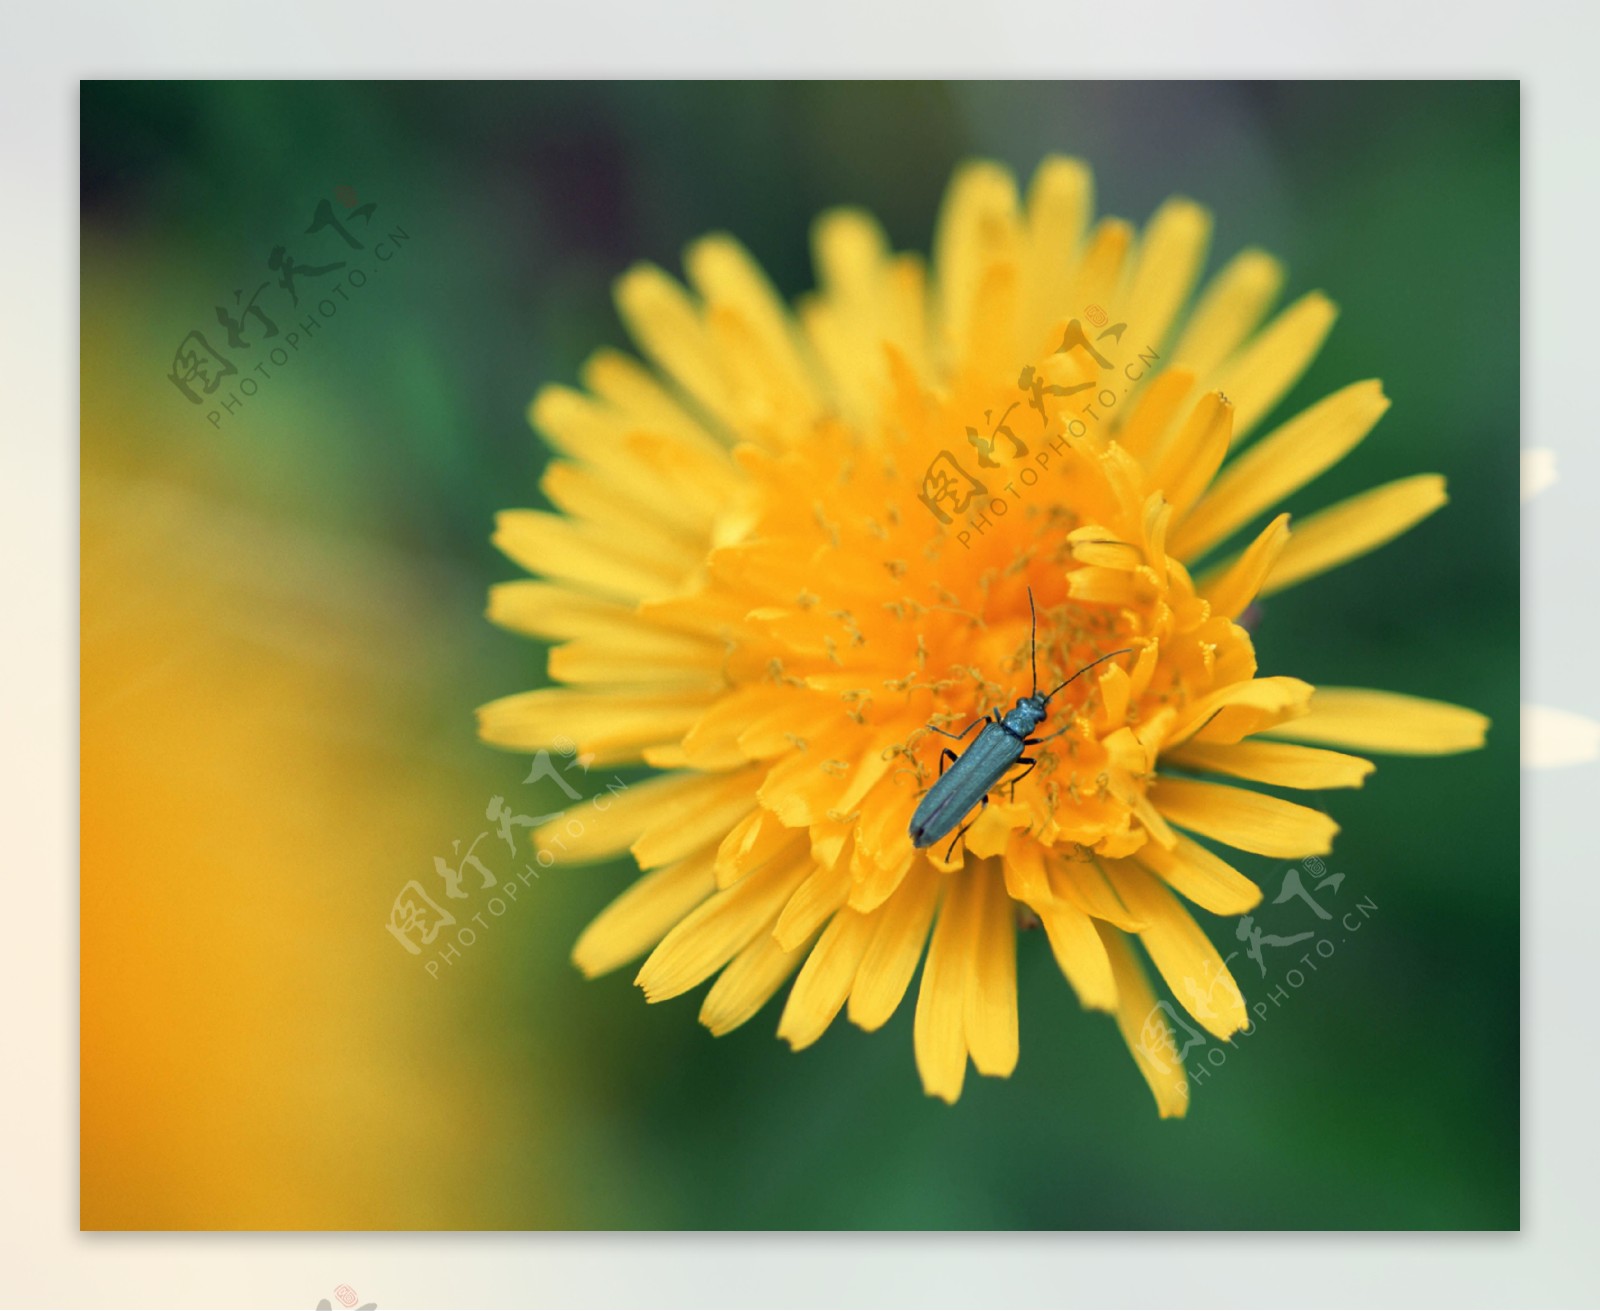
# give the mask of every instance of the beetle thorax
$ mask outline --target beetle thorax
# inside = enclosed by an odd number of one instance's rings
[[[1028,697],[1020,698],[1012,710],[1005,715],[1003,722],[1007,728],[1021,737],[1026,738],[1044,721],[1048,713],[1047,701],[1041,696],[1035,695]]]

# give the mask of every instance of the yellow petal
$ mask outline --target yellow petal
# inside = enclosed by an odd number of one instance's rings
[[[886,340],[884,353],[921,376],[931,372],[928,353],[931,336],[928,275],[923,259],[915,254],[896,255],[890,260],[885,292],[887,320],[890,326]]]
[[[926,1093],[952,1103],[959,1098],[964,1082],[967,1059],[965,1020],[966,1000],[981,916],[978,912],[981,890],[971,870],[959,872],[947,879],[943,901],[931,938],[922,974],[913,1027],[915,1058]]]
[[[1169,848],[1175,844],[1177,835],[1170,827],[1164,818],[1146,795],[1136,794],[1132,799],[1132,812],[1157,845]],[[1107,851],[1110,856],[1124,854],[1119,851],[1113,852]],[[1118,927],[1131,927],[1125,924]]]
[[[958,344],[952,363],[958,362],[962,370],[986,377],[1000,377],[1012,374],[1026,351],[1019,334],[1019,302],[1022,294],[1015,234],[1009,236],[1009,254],[997,251],[985,269],[966,315],[966,338]]]
[[[1308,715],[1264,731],[1271,736],[1383,754],[1414,755],[1448,754],[1481,748],[1490,721],[1480,713],[1447,703],[1380,690],[1318,687],[1311,699]]]
[[[564,738],[576,742],[580,754],[593,754],[596,763],[609,764],[640,759],[642,749],[679,740],[705,709],[710,698],[704,694],[687,692],[633,693],[621,698],[613,692],[599,693],[577,692],[562,688],[545,688],[501,698],[478,709],[478,732],[485,742],[508,749],[531,751],[553,747]]]
[[[1030,181],[1027,198],[1027,297],[1023,338],[1028,344],[1047,335],[1056,324],[1076,311],[1068,299],[1079,253],[1093,208],[1093,175],[1083,161],[1052,155],[1041,162]]]
[[[701,786],[684,796],[681,805],[666,813],[657,813],[630,849],[641,868],[651,868],[679,858],[703,846],[719,843],[754,807],[750,789],[756,775],[749,769],[726,774],[701,776]]]
[[[1262,893],[1258,886],[1208,849],[1183,834],[1170,849],[1149,842],[1137,854],[1137,861],[1162,878],[1178,893],[1215,914],[1228,916],[1242,914],[1261,902]]]
[[[493,622],[508,629],[545,640],[559,641],[582,637],[602,637],[612,640],[625,639],[648,630],[637,618],[633,607],[597,597],[583,591],[531,579],[520,579],[491,586],[487,616]]]
[[[691,773],[673,773],[626,785],[611,783],[602,795],[596,793],[591,803],[570,815],[562,815],[530,833],[534,845],[550,852],[558,864],[586,863],[611,858],[627,850],[645,831],[670,818],[717,786],[718,778]]]
[[[871,421],[889,379],[885,344],[897,339],[891,320],[889,292],[890,270],[887,242],[880,226],[870,214],[856,209],[838,209],[825,212],[812,225],[812,251],[822,294],[801,300],[800,317],[808,340],[833,385],[843,416],[859,426]]]
[[[980,161],[961,166],[950,182],[938,218],[933,247],[934,270],[939,296],[939,335],[948,359],[959,358],[969,341],[972,313],[985,277],[994,262],[1017,258],[1020,236],[1016,183],[1009,171],[992,162]]]
[[[980,918],[973,945],[974,959],[967,986],[964,1021],[965,1038],[975,1066],[981,1074],[1006,1077],[1014,1070],[1019,1052],[1016,974],[1016,931],[1013,904],[1007,894],[1001,872],[989,861],[966,873],[976,886],[969,911]]]
[[[667,932],[716,890],[710,860],[704,854],[657,870],[637,880],[585,928],[574,947],[571,959],[586,976],[593,978],[635,959],[655,946]]]
[[[528,420],[554,450],[604,475],[609,482],[635,502],[649,507],[653,519],[691,529],[705,525],[716,505],[686,493],[683,487],[662,481],[658,465],[640,461],[636,440],[647,435],[666,461],[683,463],[714,491],[726,491],[732,471],[725,448],[694,422],[652,421],[648,423],[604,401],[566,386],[550,385],[541,388],[529,406]]]
[[[809,943],[785,949],[772,936],[763,934],[745,946],[722,971],[704,999],[698,1019],[715,1035],[721,1036],[745,1023],[757,1013],[801,964]]]
[[[784,909],[775,927],[773,937],[784,947],[793,947],[809,939],[824,922],[844,905],[851,888],[850,868],[846,861],[830,866],[817,868],[799,888]]]
[[[1116,985],[1103,943],[1091,919],[1073,904],[1064,900],[1046,902],[1038,911],[1055,960],[1084,1008],[1111,1011],[1118,1005]]]
[[[1054,898],[1050,889],[1044,861],[1044,848],[1030,834],[1014,833],[1001,863],[1007,893],[1014,900],[1036,909],[1051,902]]]
[[[1328,816],[1304,806],[1250,790],[1195,780],[1163,779],[1150,790],[1151,801],[1171,823],[1245,851],[1287,858],[1326,854],[1339,827]]]
[[[1216,773],[1279,786],[1301,789],[1360,787],[1374,768],[1371,762],[1352,755],[1287,743],[1248,740],[1228,745],[1189,743],[1163,755],[1163,760],[1179,768]]]
[[[796,840],[795,832],[781,823],[769,810],[754,809],[730,828],[718,846],[715,862],[717,887],[728,887],[753,870],[763,865]]]
[[[819,735],[837,719],[837,699],[799,694],[791,687],[760,683],[730,689],[704,712],[684,738],[682,744],[689,760],[701,769],[730,768],[745,761],[785,755],[796,749],[796,737],[806,739]]]
[[[881,805],[867,810],[857,826],[851,858],[854,883],[849,902],[852,907],[863,912],[874,910],[899,888],[903,879],[917,861],[918,854],[911,844],[903,809],[893,806]]]
[[[638,631],[622,642],[612,638],[579,638],[552,649],[548,663],[550,678],[572,685],[653,685],[716,693],[724,691],[728,683],[723,672],[725,648],[688,635],[676,634],[641,625]]]
[[[723,368],[698,307],[680,284],[655,265],[640,263],[624,274],[616,283],[615,298],[620,317],[645,355],[684,389],[709,414],[726,423],[735,412]]]
[[[793,751],[781,760],[770,762],[756,792],[757,800],[793,827],[803,827],[826,820],[848,783],[850,764],[845,758],[846,743],[836,734],[831,738],[811,743],[807,749]],[[857,767],[872,769],[887,763],[873,756],[858,758]]]
[[[880,224],[872,214],[860,209],[840,208],[824,212],[814,222],[812,232],[813,258],[821,286],[829,297],[856,315],[867,316],[877,309],[888,264],[888,244]]]
[[[803,849],[785,858],[777,859],[729,888],[715,893],[670,931],[645,962],[635,980],[651,1003],[679,996],[709,977],[758,936],[767,934],[788,897],[811,870],[810,851]]]
[[[1309,683],[1285,676],[1272,676],[1226,684],[1191,705],[1169,735],[1164,751],[1190,740],[1211,743],[1236,742],[1271,725],[1303,713],[1314,691]]]
[[[1096,863],[1091,860],[1072,860],[1051,856],[1045,862],[1052,892],[1056,900],[1073,905],[1092,918],[1103,920],[1126,930],[1135,931],[1143,927],[1143,921],[1125,906]]]
[[[709,307],[732,309],[745,323],[773,368],[780,373],[789,391],[807,401],[814,412],[818,399],[813,374],[799,347],[793,320],[762,269],[737,240],[724,233],[696,240],[685,256],[685,270]]]
[[[877,914],[864,915],[847,908],[835,914],[803,966],[788,999],[778,1027],[778,1036],[790,1043],[792,1049],[800,1050],[819,1039],[844,1005],[877,925]]]
[[[672,503],[672,497],[659,498],[646,481],[634,480],[639,488],[649,487],[650,495],[632,495],[633,487],[619,485],[616,478],[596,467],[558,459],[548,462],[540,479],[540,488],[553,506],[571,518],[599,528],[608,536],[621,533],[635,552],[658,560],[675,575],[684,575],[696,568],[705,550],[705,524],[692,518],[688,523],[656,513],[657,499]]]
[[[1124,275],[1127,262],[1135,241],[1134,229],[1124,220],[1107,217],[1096,224],[1090,236],[1067,299],[1068,313],[1075,315],[1077,307],[1098,303],[1110,311],[1114,306]]]
[[[1134,337],[1158,350],[1164,343],[1177,316],[1191,295],[1206,258],[1212,225],[1210,213],[1189,199],[1174,197],[1163,203],[1145,228],[1127,296],[1125,318]]]
[[[544,512],[525,510],[500,511],[492,541],[507,556],[529,571],[631,603],[677,589],[684,576],[681,559],[652,557],[629,546],[626,541],[598,527]]]
[[[624,442],[623,452],[633,476],[649,483],[682,514],[680,518],[703,534],[717,540],[731,516],[730,511],[739,508],[747,488],[727,451],[711,454],[653,432],[633,431]]]
[[[849,1020],[869,1032],[884,1024],[898,1007],[923,952],[938,898],[940,880],[925,863],[919,862],[910,869],[891,896],[875,915],[876,929],[856,974],[848,1005]]]
[[[1160,449],[1150,480],[1173,508],[1175,519],[1180,520],[1209,485],[1222,463],[1231,442],[1234,407],[1219,391],[1205,395],[1195,404],[1183,426],[1172,441]],[[1159,382],[1152,390],[1151,401],[1162,386]],[[1145,414],[1141,406],[1140,419]]]
[[[1223,958],[1186,910],[1161,881],[1129,861],[1108,861],[1104,867],[1125,902],[1148,922],[1139,937],[1171,991],[1202,1026],[1219,1038],[1226,1038],[1250,1023],[1244,1000]]]
[[[1259,250],[1249,249],[1234,257],[1208,284],[1169,355],[1176,365],[1188,367],[1203,377],[1222,363],[1261,323],[1282,286],[1284,271],[1278,260]]]
[[[1444,479],[1437,475],[1420,475],[1387,484],[1337,504],[1297,523],[1293,536],[1261,589],[1261,596],[1271,595],[1380,547],[1406,531],[1448,502]]]
[[[1376,380],[1350,384],[1296,415],[1228,464],[1208,491],[1173,534],[1172,553],[1185,561],[1193,559],[1338,462],[1365,437],[1391,404]],[[1234,424],[1235,441],[1239,434],[1238,397],[1226,391],[1236,405]]]
[[[1113,972],[1117,991],[1117,1023],[1124,1040],[1156,1100],[1160,1118],[1182,1117],[1187,1109],[1189,1098],[1187,1077],[1168,1022],[1149,985],[1146,975],[1122,934],[1107,925],[1096,925]]]
[[[1197,377],[1192,371],[1178,367],[1165,368],[1131,403],[1117,437],[1125,449],[1148,467],[1154,467],[1164,453],[1166,435],[1179,414],[1183,414]],[[1164,480],[1152,478],[1155,486],[1164,486]]]
[[[713,350],[722,367],[729,397],[735,409],[732,421],[740,438],[757,446],[782,447],[796,434],[808,433],[821,416],[815,384],[810,378],[798,383],[780,358],[775,358],[743,314],[726,306],[714,305],[707,310],[707,326]]]
[[[1288,307],[1249,343],[1217,371],[1213,384],[1227,395],[1236,407],[1234,440],[1242,441],[1300,378],[1321,347],[1336,317],[1337,309],[1322,293],[1313,291]]]
[[[1229,619],[1237,618],[1261,591],[1264,581],[1291,543],[1288,514],[1284,513],[1275,518],[1234,561],[1197,582],[1196,588],[1211,607],[1213,613]]]
[[[622,427],[630,433],[643,428],[672,439],[673,445],[725,460],[727,448],[671,396],[652,371],[627,354],[606,347],[593,352],[580,369],[583,384],[595,397],[606,401],[618,417]],[[588,457],[591,453],[588,443],[579,442],[561,446],[568,453]]]

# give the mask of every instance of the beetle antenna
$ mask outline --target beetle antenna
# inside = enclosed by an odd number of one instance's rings
[[[1033,594],[1029,585],[1028,592],[1030,607],[1030,662],[1032,673],[1032,689],[1031,696],[1037,696],[1036,634],[1036,613]]]
[[[1045,697],[1046,703],[1073,681],[1096,666],[1119,655],[1131,653],[1134,648],[1125,648],[1107,654],[1092,661],[1082,667]]]

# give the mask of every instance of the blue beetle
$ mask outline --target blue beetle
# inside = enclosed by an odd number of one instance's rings
[[[930,725],[932,730],[960,742],[980,723],[985,727],[976,740],[959,756],[952,748],[942,749],[940,776],[917,805],[908,829],[915,848],[929,847],[957,827],[974,806],[987,807],[989,793],[1015,764],[1028,766],[1011,781],[1013,786],[1035,768],[1036,760],[1023,754],[1026,748],[1046,739],[1032,737],[1034,730],[1047,718],[1049,701],[1079,676],[1101,663],[1132,651],[1127,647],[1092,660],[1044,696],[1037,691],[1036,614],[1030,586],[1030,663],[1032,671],[1032,691],[1003,716],[997,707],[990,717],[977,718],[958,734]],[[945,855],[948,860],[956,844],[973,821],[969,821],[956,832]]]

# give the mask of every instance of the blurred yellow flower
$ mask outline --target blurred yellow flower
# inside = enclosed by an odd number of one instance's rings
[[[817,1041],[841,1010],[867,1030],[893,1015],[924,956],[913,1035],[925,1090],[955,1101],[970,1060],[982,1074],[1008,1075],[1018,1059],[1016,949],[1019,927],[1037,924],[1084,1007],[1112,1012],[1165,1117],[1185,1112],[1188,1085],[1133,939],[1200,1025],[1222,1038],[1248,1023],[1239,989],[1182,899],[1227,916],[1255,906],[1260,890],[1200,840],[1287,859],[1327,852],[1337,826],[1320,811],[1250,789],[1250,782],[1304,790],[1359,786],[1373,765],[1345,750],[1441,754],[1480,746],[1487,720],[1458,707],[1384,692],[1319,688],[1285,675],[1261,676],[1243,614],[1252,602],[1383,544],[1445,503],[1441,477],[1412,476],[1328,508],[1291,528],[1276,504],[1350,452],[1389,407],[1377,381],[1351,383],[1245,446],[1319,349],[1336,311],[1313,292],[1266,321],[1284,277],[1277,260],[1251,249],[1224,266],[1185,313],[1206,255],[1209,214],[1182,198],[1164,203],[1141,234],[1114,217],[1091,223],[1091,174],[1076,160],[1043,162],[1023,200],[1005,169],[983,162],[959,170],[943,204],[931,265],[890,251],[875,221],[853,209],[824,214],[812,234],[821,287],[790,312],[744,249],[728,236],[705,237],[687,252],[688,291],[657,267],[636,266],[617,285],[619,311],[651,368],[607,350],[587,362],[583,391],[546,387],[531,415],[556,452],[541,485],[556,510],[503,513],[494,541],[538,578],[494,587],[490,618],[551,643],[551,687],[506,697],[479,712],[485,741],[531,751],[568,737],[601,762],[646,762],[664,772],[614,798],[605,823],[553,849],[561,860],[589,862],[630,850],[645,874],[583,933],[573,957],[592,976],[648,954],[637,980],[651,1002],[680,995],[715,975],[700,1017],[718,1035],[746,1022],[796,973],[777,1031],[797,1049]],[[989,804],[954,847],[914,848],[907,824],[948,743],[927,725],[956,731],[1029,690],[1029,589],[1037,599],[1039,685],[1051,688],[1098,656],[1126,648],[1052,701],[1035,769]]]

